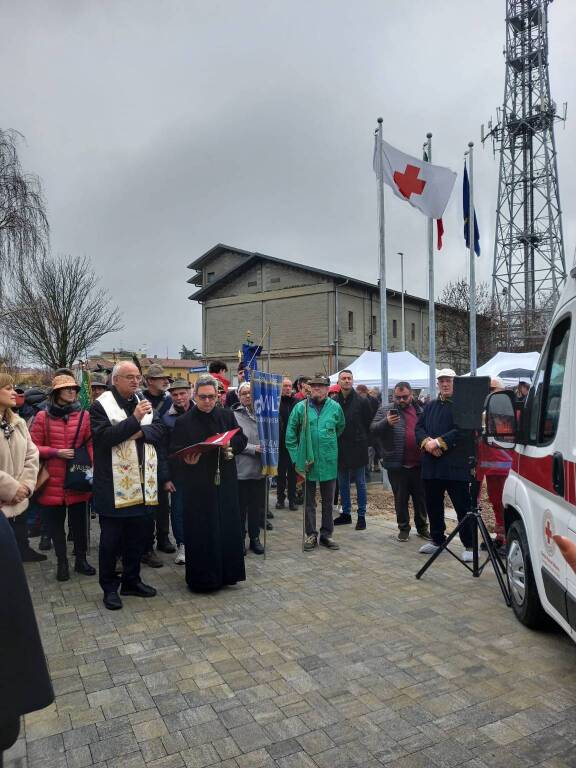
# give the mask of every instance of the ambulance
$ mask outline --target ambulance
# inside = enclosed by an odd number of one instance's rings
[[[512,469],[506,481],[503,496],[507,537],[507,575],[513,611],[524,625],[535,629],[543,627],[552,617],[576,642],[576,575],[567,564],[553,538],[556,533],[576,541],[576,266],[571,270],[555,311],[524,408],[519,408],[510,392],[491,393],[486,404],[486,438],[489,442],[512,450]]]

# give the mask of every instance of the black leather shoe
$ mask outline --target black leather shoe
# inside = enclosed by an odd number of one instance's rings
[[[110,610],[117,610],[122,609],[123,605],[120,597],[117,592],[109,592],[104,594],[103,602],[106,608]]]
[[[285,508],[285,504],[284,501],[277,501],[275,507],[277,509],[283,509]]]
[[[48,536],[42,535],[40,539],[39,548],[42,551],[47,551],[51,550],[52,545],[51,542],[51,538]]]
[[[152,550],[144,554],[141,559],[141,562],[153,568],[161,568],[164,564],[155,552]]]
[[[351,514],[341,513],[338,517],[334,519],[334,525],[340,525],[351,524],[352,520],[352,518]]]
[[[75,572],[79,573],[84,575],[91,576],[96,574],[96,569],[90,564],[88,562],[85,557],[76,557],[75,566],[74,568]]]
[[[250,550],[256,554],[260,555],[264,554],[264,548],[259,538],[255,538],[250,540]]]
[[[58,581],[62,582],[70,580],[68,560],[64,558],[58,560],[57,567],[57,572],[56,577]]]
[[[273,525],[271,522],[267,521],[266,524],[266,530],[269,531],[273,530]]]
[[[274,514],[269,510],[268,509],[267,515],[267,519],[274,519]]]
[[[35,551],[31,547],[27,546],[28,547],[23,547],[20,551],[22,562],[41,562],[47,560],[47,556]]]
[[[355,528],[355,530],[365,530],[366,528],[366,521],[364,516],[358,516],[358,519]]]
[[[292,511],[297,511],[298,509],[298,505],[294,502],[289,502],[289,510]]]
[[[169,538],[164,539],[166,540],[162,540],[157,543],[157,548],[158,550],[168,554],[172,554],[176,552],[176,548],[170,540]]]
[[[140,581],[132,585],[123,585],[121,588],[121,595],[126,596],[134,596],[147,598],[156,596],[157,590],[151,586],[147,585]]]

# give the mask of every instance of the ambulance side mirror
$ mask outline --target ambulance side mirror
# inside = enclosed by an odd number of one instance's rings
[[[487,398],[485,404],[485,420],[483,436],[488,444],[507,449],[513,449],[518,441],[519,433],[517,406],[515,399],[512,393],[506,391],[492,392]]]

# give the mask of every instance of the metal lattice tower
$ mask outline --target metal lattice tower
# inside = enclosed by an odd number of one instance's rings
[[[559,191],[554,126],[556,119],[566,119],[557,115],[555,103],[551,100],[548,67],[547,7],[552,0],[506,0],[506,69],[504,101],[495,126],[489,123],[487,136],[482,135],[482,140],[491,137],[499,148],[500,160],[492,291],[502,330],[500,342],[510,348],[531,348],[540,344],[566,274]]]

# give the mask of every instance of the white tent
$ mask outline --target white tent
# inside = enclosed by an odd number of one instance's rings
[[[429,383],[429,366],[407,351],[402,352],[388,352],[388,376],[389,388],[393,388],[399,381],[408,381],[415,389],[427,388]],[[364,384],[370,387],[379,387],[381,382],[381,352],[365,351],[346,368],[352,371],[355,384]],[[332,383],[337,383],[338,377],[338,372],[329,377]]]
[[[538,363],[540,355],[539,352],[513,353],[514,352],[499,352],[492,358],[477,369],[477,376],[498,376],[503,379],[505,386],[509,387],[516,386],[521,378],[531,380]]]

